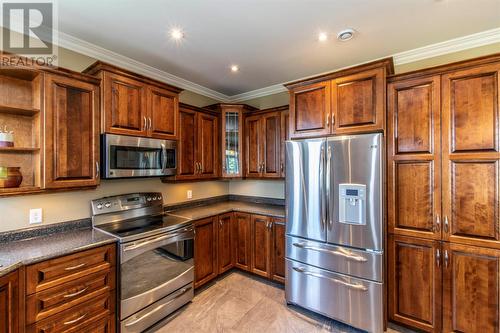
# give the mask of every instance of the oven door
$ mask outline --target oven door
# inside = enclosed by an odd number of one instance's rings
[[[175,175],[176,171],[176,141],[137,137],[108,134],[102,135],[102,162],[104,160],[102,173],[104,178],[120,178],[160,176]]]
[[[149,237],[120,245],[121,279],[121,320],[123,320],[158,300],[193,282],[194,278],[193,250],[194,244],[194,229],[192,225],[183,228]]]

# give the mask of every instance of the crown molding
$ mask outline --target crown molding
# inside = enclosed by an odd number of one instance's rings
[[[230,102],[234,103],[246,101],[252,99],[270,95],[288,91],[284,86],[283,84],[278,84],[274,85],[258,89],[243,93],[235,95],[229,96]]]
[[[461,51],[486,45],[500,42],[500,28],[497,28],[488,30],[473,34],[429,45],[411,50],[398,53],[392,55],[395,65],[401,65],[447,54]]]

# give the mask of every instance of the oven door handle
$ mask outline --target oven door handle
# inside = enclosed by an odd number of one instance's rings
[[[128,327],[133,326],[150,316],[164,308],[172,303],[177,299],[186,293],[191,290],[191,287],[184,287],[175,294],[173,298],[165,303],[158,306],[154,309],[140,317],[134,320],[129,323],[125,324],[125,327]]]
[[[138,249],[148,245],[163,241],[164,240],[176,237],[186,233],[190,233],[194,232],[194,227],[188,227],[179,231],[156,237],[148,240],[135,242],[131,244],[124,247],[123,251],[126,252]]]

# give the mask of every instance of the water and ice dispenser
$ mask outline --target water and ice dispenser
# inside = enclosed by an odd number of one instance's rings
[[[342,223],[357,225],[366,225],[366,185],[360,184],[349,184],[339,184],[339,222]]]

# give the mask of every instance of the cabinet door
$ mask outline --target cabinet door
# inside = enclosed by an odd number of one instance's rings
[[[198,129],[198,145],[196,148],[198,152],[199,173],[201,178],[217,178],[219,175],[219,161],[220,157],[219,152],[219,135],[218,137],[219,130],[218,117],[213,115],[202,113],[198,113],[197,127]]]
[[[262,115],[262,126],[263,134],[262,132],[263,141],[262,154],[263,160],[262,162],[264,166],[262,176],[266,178],[281,178],[281,154],[280,150],[281,144],[281,135],[280,133],[281,121],[279,112],[270,112]]]
[[[251,234],[251,215],[244,213],[234,213],[235,243],[235,265],[236,267],[246,271],[251,271]]]
[[[500,290],[499,285],[500,263],[500,250],[482,248],[464,245],[445,243],[444,248],[443,300],[443,332],[496,333],[500,331],[499,321],[500,315]]]
[[[272,227],[271,264],[271,278],[276,281],[281,283],[285,283],[285,237],[286,229],[285,220],[282,218],[274,218],[272,223]]]
[[[385,69],[376,69],[336,79],[332,81],[332,122],[334,125],[333,132],[337,134],[346,133],[368,132],[380,130],[384,130],[385,122]]]
[[[445,218],[443,227],[444,239],[455,242],[500,248],[499,199],[498,193],[499,187],[499,85],[500,63],[456,72],[443,75],[442,82],[443,114],[443,207]]]
[[[18,333],[20,324],[19,321],[19,285],[18,272],[16,271],[0,277],[0,332],[5,333]]]
[[[197,137],[198,133],[195,129],[197,124],[197,112],[181,108],[180,107],[179,118],[179,123],[178,164],[177,179],[186,179],[195,178],[198,170],[196,166],[197,152]]]
[[[281,165],[280,163],[281,177],[285,179],[286,173],[286,148],[285,141],[290,139],[289,126],[289,111],[285,111],[281,113],[281,144],[280,148],[281,154]]]
[[[425,78],[396,82],[388,84],[388,224],[390,233],[434,239],[441,239],[441,163],[440,130],[440,76],[432,76]]]
[[[197,288],[218,276],[217,265],[217,242],[218,230],[216,221],[216,218],[210,218],[200,220],[195,223],[195,243],[194,247],[195,275],[195,288]]]
[[[441,246],[439,241],[421,239],[417,238],[391,235],[389,239],[388,272],[389,283],[388,284],[389,318],[393,321],[429,332],[441,332],[441,303],[442,255]]]
[[[103,85],[104,111],[104,132],[109,133],[139,136],[148,136],[147,128],[148,122],[146,89],[145,84],[139,81],[109,73],[104,73]]]
[[[232,219],[233,213],[229,213],[218,216],[218,273],[221,274],[226,271],[230,269],[234,266],[234,251],[233,244],[234,240],[233,223]]]
[[[265,277],[270,277],[271,237],[271,220],[268,216],[251,215],[252,225],[252,252],[251,269],[252,273]]]
[[[222,178],[235,178],[243,176],[242,151],[243,153],[243,114],[241,108],[230,108],[226,107],[222,109],[222,119],[221,117],[222,125],[222,136],[221,140],[222,144]]]
[[[331,113],[331,100],[330,81],[322,82],[295,88],[290,91],[290,134],[292,138],[299,138],[323,136],[331,133],[331,125],[330,121]]]
[[[260,177],[262,173],[263,169],[263,148],[262,125],[262,120],[260,115],[255,115],[253,116],[249,116],[245,118],[245,131],[246,159],[245,177]]]
[[[45,188],[56,188],[96,186],[99,182],[99,88],[95,85],[69,78],[50,75],[46,75],[45,88],[46,99],[45,104]]]
[[[178,94],[172,92],[158,87],[150,86],[148,89],[148,135],[154,138],[177,140],[178,138],[177,134],[178,118],[179,113],[178,104]]]

